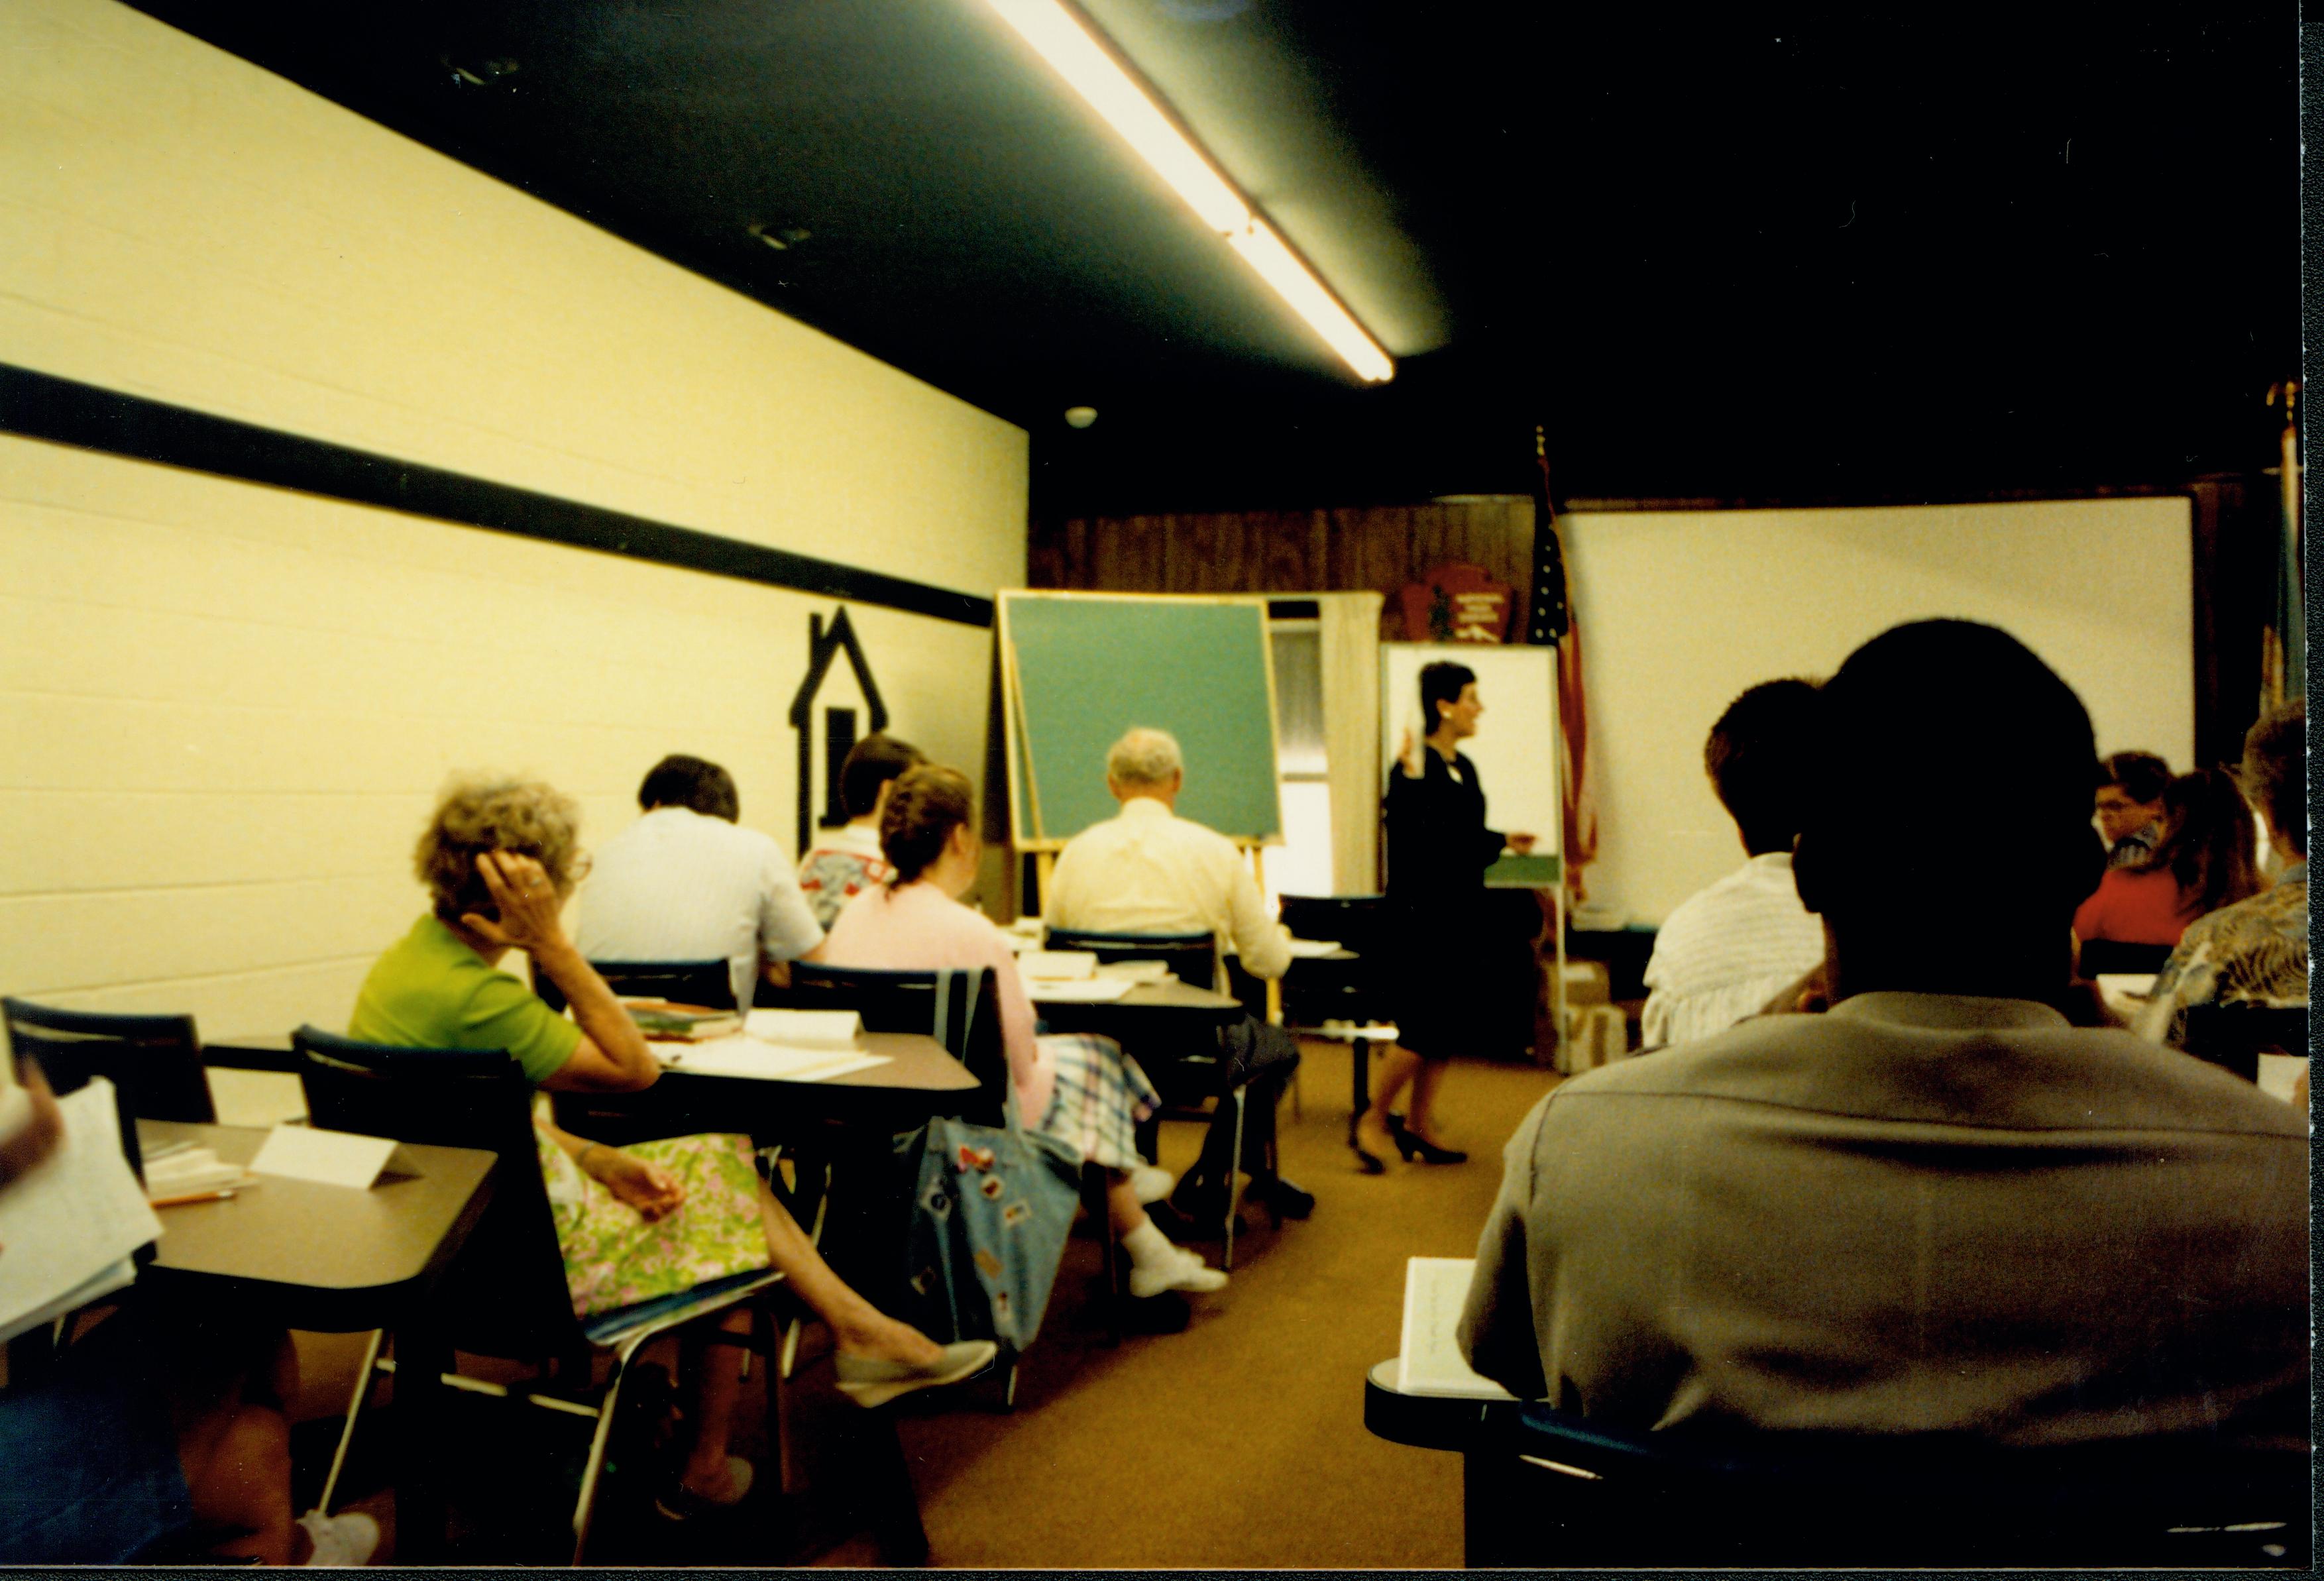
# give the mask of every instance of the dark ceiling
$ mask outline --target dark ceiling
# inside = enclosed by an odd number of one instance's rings
[[[292,5],[275,0],[141,0],[143,9],[1028,427],[1039,510],[1352,503],[1526,487],[1532,423],[1545,423],[1561,496],[1873,501],[2170,483],[2271,463],[2276,422],[2262,397],[2299,368],[2297,42],[2292,5],[2183,7],[2168,18],[2111,6],[1747,6],[1678,22],[1660,6],[1393,6],[1347,0],[1085,0],[1088,10],[1401,362],[1392,384],[1363,390],[976,0],[430,0],[392,7]],[[1085,433],[1060,419],[1076,403],[1102,412]]]

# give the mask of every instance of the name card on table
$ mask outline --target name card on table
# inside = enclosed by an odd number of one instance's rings
[[[372,1187],[398,1151],[397,1140],[286,1124],[275,1126],[248,1167],[254,1173],[364,1189]],[[415,1173],[407,1156],[398,1172]]]

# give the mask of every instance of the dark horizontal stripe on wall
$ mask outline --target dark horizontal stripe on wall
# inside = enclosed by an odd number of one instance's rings
[[[992,624],[991,600],[341,446],[0,363],[0,430],[84,448],[402,512],[981,627]]]

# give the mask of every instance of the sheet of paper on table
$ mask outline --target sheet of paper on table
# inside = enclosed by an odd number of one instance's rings
[[[1414,1257],[1408,1259],[1399,1356],[1398,1391],[1406,1393],[1464,1398],[1509,1400],[1515,1396],[1470,1368],[1459,1349],[1456,1330],[1474,1272],[1475,1259]]]
[[[250,1173],[368,1190],[392,1163],[397,1173],[417,1174],[408,1154],[398,1159],[398,1140],[285,1123],[273,1127],[249,1164]]]
[[[850,1049],[790,1045],[744,1034],[692,1043],[659,1043],[651,1046],[664,1067],[692,1074],[786,1081],[819,1081],[889,1063],[891,1057]]]
[[[66,1138],[53,1154],[0,1196],[0,1342],[14,1337],[132,1282],[135,1273],[129,1255],[162,1234],[162,1226],[122,1153],[115,1091],[109,1080],[97,1077],[58,1101]]]
[[[1120,1000],[1139,985],[1124,977],[1096,977],[1069,981],[1035,979],[1027,982],[1028,994],[1037,1003],[1108,1003]]]
[[[1026,978],[1047,980],[1077,980],[1089,979],[1096,972],[1098,962],[1096,952],[1083,951],[1027,951],[1018,956],[1019,973]]]
[[[854,1051],[860,1041],[862,1028],[860,1012],[853,1010],[761,1009],[750,1011],[743,1029],[752,1037],[795,1047]]]
[[[1306,940],[1295,937],[1289,941],[1290,953],[1294,959],[1313,959],[1327,957],[1340,951],[1342,947],[1339,942]]]

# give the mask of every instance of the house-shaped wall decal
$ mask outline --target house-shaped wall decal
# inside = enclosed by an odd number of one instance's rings
[[[812,846],[818,789],[823,805],[821,827],[835,827],[847,821],[839,792],[839,771],[847,754],[858,739],[885,729],[889,715],[844,606],[835,611],[827,627],[820,615],[809,615],[809,667],[789,709],[789,722],[798,734],[798,853],[804,854]],[[835,678],[832,675],[834,658],[844,652],[851,676]],[[832,696],[824,696],[827,680],[835,683]],[[858,703],[869,723],[858,713]]]

